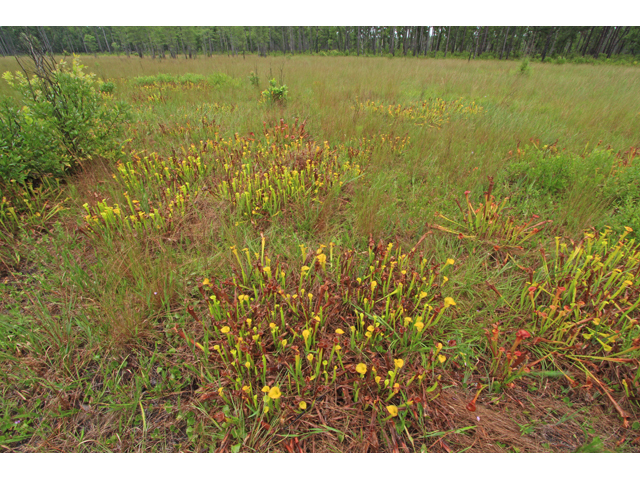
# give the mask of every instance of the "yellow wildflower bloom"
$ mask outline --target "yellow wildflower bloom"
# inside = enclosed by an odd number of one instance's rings
[[[364,375],[367,371],[367,366],[363,363],[361,363],[356,366],[356,371],[361,374]]]
[[[392,417],[396,417],[398,414],[398,408],[394,405],[390,405],[386,407],[387,410]]]
[[[282,395],[281,392],[278,387],[273,387],[269,390],[268,395],[271,399],[278,399]]]

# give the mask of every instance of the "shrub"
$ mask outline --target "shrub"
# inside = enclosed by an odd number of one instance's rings
[[[271,79],[269,83],[269,87],[261,93],[263,100],[268,101],[273,104],[273,103],[277,103],[281,104],[285,102],[287,97],[288,91],[288,87],[285,85],[277,86],[277,83],[275,79]]]
[[[248,77],[251,84],[256,87],[259,87],[259,76],[253,71],[251,71]]]
[[[75,57],[70,67],[63,61],[58,64],[52,63],[31,79],[20,72],[5,72],[2,77],[21,95],[22,105],[18,106],[5,102],[0,109],[0,176],[4,181],[13,180],[21,183],[47,175],[60,176],[68,169],[73,167],[83,160],[96,155],[108,156],[119,150],[117,136],[122,129],[122,121],[128,117],[128,109],[126,105],[100,93],[100,86],[93,76],[83,72],[84,67]]]
[[[103,93],[110,94],[114,92],[115,88],[115,84],[112,82],[105,82],[100,85],[100,91]]]
[[[529,75],[531,72],[531,68],[529,64],[529,59],[528,57],[524,57],[520,65],[518,70],[521,75]]]

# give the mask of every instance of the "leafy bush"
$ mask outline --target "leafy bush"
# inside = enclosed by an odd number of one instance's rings
[[[288,92],[288,87],[285,85],[277,86],[277,83],[275,79],[271,79],[269,83],[269,87],[261,93],[263,100],[272,103],[277,103],[281,104],[285,102],[287,98]]]
[[[21,95],[22,105],[18,106],[5,102],[0,109],[0,176],[4,181],[13,180],[21,183],[47,175],[60,176],[67,170],[83,160],[95,155],[110,155],[119,149],[117,136],[128,113],[127,106],[101,94],[98,83],[93,76],[83,72],[84,67],[75,57],[70,67],[64,61],[52,65],[50,70],[30,79],[20,72],[15,73],[5,72],[2,77]]]
[[[110,94],[114,92],[115,88],[115,84],[112,82],[105,82],[100,85],[100,91],[103,93]]]
[[[531,72],[531,68],[529,64],[529,59],[528,57],[524,57],[520,65],[518,70],[521,75],[529,75]]]
[[[259,76],[253,71],[251,71],[248,77],[251,84],[256,87],[259,87]]]
[[[540,146],[534,143],[519,150],[512,161],[508,164],[504,172],[504,180],[511,184],[517,184],[527,190],[529,194],[538,197],[556,196],[563,197],[573,191],[581,192],[589,191],[593,194],[601,192],[606,180],[609,176],[615,161],[615,154],[609,150],[596,149],[583,155],[579,155],[560,150],[555,144]]]

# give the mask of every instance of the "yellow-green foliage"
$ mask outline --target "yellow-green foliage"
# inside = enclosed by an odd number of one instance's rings
[[[387,116],[393,118],[406,119],[412,121],[417,125],[425,125],[431,127],[440,128],[443,124],[448,123],[453,117],[461,117],[477,115],[482,113],[484,109],[473,102],[465,105],[462,98],[457,100],[447,101],[440,98],[436,98],[416,105],[386,105],[372,101],[368,101],[364,103],[359,103],[358,107],[368,113]]]
[[[521,296],[523,307],[528,305],[532,308],[535,332],[542,337],[570,348],[574,348],[580,353],[615,356],[640,348],[640,329],[635,313],[640,302],[640,251],[634,240],[625,239],[631,229],[616,239],[608,229],[601,233],[586,233],[582,241],[570,246],[557,237],[554,252],[547,257],[543,250],[543,264],[532,276],[532,282],[528,283]]]
[[[115,177],[125,190],[126,205],[115,204],[111,206],[101,201],[93,208],[85,204],[87,222],[90,230],[110,236],[110,230],[121,232],[132,231],[170,231],[177,218],[183,217],[195,198],[204,191],[233,205],[241,220],[247,220],[256,216],[276,217],[290,202],[312,201],[320,203],[331,191],[360,176],[372,153],[381,148],[401,154],[408,142],[409,138],[391,137],[383,134],[367,139],[363,137],[355,148],[340,144],[332,148],[327,141],[319,145],[308,137],[304,125],[281,123],[265,129],[261,136],[249,135],[243,137],[221,138],[217,132],[206,142],[191,146],[180,159],[174,158],[163,159],[156,154],[145,156],[134,154],[130,160],[118,163]]]

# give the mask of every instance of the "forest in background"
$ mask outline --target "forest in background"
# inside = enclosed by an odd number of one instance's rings
[[[379,55],[404,56],[455,57],[497,59],[519,58],[527,56],[544,61],[549,59],[582,62],[609,60],[633,60],[640,52],[640,27],[628,26],[330,26],[216,26],[195,27],[173,26],[166,27],[144,26],[105,27],[93,26],[9,27],[0,27],[0,54],[5,56],[25,53],[21,35],[34,35],[50,50],[59,54],[117,54],[156,57],[193,58],[199,55],[225,54],[236,55],[252,53],[264,56],[271,54]]]

